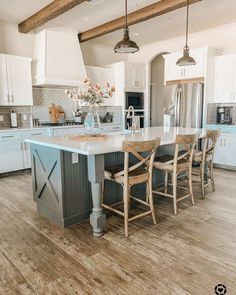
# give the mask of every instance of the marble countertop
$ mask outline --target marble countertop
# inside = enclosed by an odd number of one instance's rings
[[[106,139],[90,140],[78,140],[72,139],[68,136],[52,137],[39,137],[32,139],[27,139],[26,142],[54,148],[71,152],[87,155],[91,155],[102,154],[121,151],[122,143],[123,140],[146,140],[156,138],[158,137],[161,138],[161,145],[173,144],[175,140],[177,134],[197,134],[202,138],[205,134],[205,129],[183,128],[178,128],[174,127],[170,128],[158,127],[143,128],[141,132],[137,132],[133,134],[129,133],[123,134],[120,132],[115,132],[112,134],[107,134]]]
[[[47,126],[39,125],[41,126],[31,127],[27,127],[9,128],[0,128],[0,133],[3,132],[15,132],[39,130],[49,130],[56,129],[73,128],[84,128],[84,125],[69,125],[51,126]],[[101,126],[118,125],[122,124],[120,123],[101,123]]]

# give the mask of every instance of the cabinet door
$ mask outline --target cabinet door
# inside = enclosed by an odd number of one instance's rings
[[[165,56],[165,82],[168,81],[182,80],[186,79],[201,78],[205,76],[204,59],[204,48],[199,48],[201,49],[195,49],[190,51],[190,55],[195,59],[196,63],[196,65],[181,67],[176,64],[179,58],[183,57],[183,51],[166,55]]]
[[[214,157],[214,161],[212,161],[216,164],[226,165],[225,164],[225,148],[223,142],[224,144],[224,137],[221,135],[216,144],[215,148]]]
[[[184,73],[183,68],[176,65],[177,60],[182,56],[180,52],[178,53],[168,54],[164,56],[165,60],[165,82],[167,81],[171,81],[178,80],[182,79],[183,73]]]
[[[126,91],[143,91],[145,87],[145,65],[141,64],[134,64],[128,63],[126,64],[125,75],[125,87]]]
[[[224,148],[224,155],[223,153],[224,161],[224,165],[228,166],[232,166],[236,167],[236,159],[235,155],[236,147],[236,135],[232,134],[227,134],[222,136],[223,139],[222,144]]]
[[[200,78],[204,77],[204,49],[193,49],[195,50],[190,50],[190,56],[194,58],[196,62],[196,64],[191,66],[188,66],[184,67],[184,77],[185,79]]]
[[[8,84],[7,67],[6,58],[4,55],[0,55],[0,105],[6,106],[4,105],[9,105],[10,101],[10,98],[8,88]]]
[[[24,105],[33,105],[32,90],[31,66],[31,60],[28,58],[19,57],[15,56],[7,56],[7,63],[9,82],[9,87],[10,101],[11,105],[17,105],[15,106]]]
[[[25,170],[27,168],[31,168],[31,160],[30,145],[29,143],[23,142],[23,152],[24,166]],[[36,130],[34,131],[28,131],[23,133],[23,140],[25,141],[26,139],[33,138],[40,136],[49,136],[49,131],[47,130]]]
[[[219,103],[225,103],[232,102],[233,94],[233,79],[235,64],[235,55],[226,55],[224,56],[220,56],[215,58],[215,65],[214,86],[214,102]]]
[[[0,142],[0,173],[3,173],[13,171],[20,170],[24,168],[23,161],[23,155],[22,142],[6,141],[2,141],[4,142]]]
[[[235,155],[236,145],[236,134],[229,134],[225,133],[221,135],[217,143],[215,151],[214,163],[223,165],[227,166],[231,166],[236,167],[236,159]]]

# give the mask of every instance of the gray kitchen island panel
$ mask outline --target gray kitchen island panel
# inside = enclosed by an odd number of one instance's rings
[[[85,155],[78,154],[78,163],[72,163],[72,156],[73,153],[61,150],[35,144],[31,144],[32,169],[33,189],[33,193],[34,199],[37,204],[38,213],[50,219],[62,227],[66,227],[80,222],[89,218],[93,205],[92,201],[91,184],[88,178],[87,156]],[[122,187],[118,184],[105,180],[104,201],[108,204],[120,201],[122,198]],[[105,155],[105,166],[122,165],[123,163],[123,155],[120,151],[116,153],[109,153]]]
[[[32,168],[33,186],[33,191],[34,199],[37,204],[37,208],[39,213],[51,219],[62,227],[68,226],[72,224],[80,222],[88,217],[91,212],[92,206],[91,186],[88,180],[87,165],[87,157],[83,155],[78,155],[78,163],[72,163],[72,153],[48,147],[32,144],[31,145]]]

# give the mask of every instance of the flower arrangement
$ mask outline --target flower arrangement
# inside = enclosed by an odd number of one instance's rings
[[[73,100],[81,102],[80,105],[87,106],[98,106],[105,100],[103,99],[109,98],[113,96],[115,91],[115,87],[113,85],[112,88],[108,82],[104,85],[102,86],[98,84],[93,85],[89,79],[85,79],[82,86],[77,89],[66,90],[67,97]]]

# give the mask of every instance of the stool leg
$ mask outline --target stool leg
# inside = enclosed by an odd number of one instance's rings
[[[203,200],[205,197],[205,164],[202,162],[201,161],[200,170],[201,186],[202,196]]]
[[[213,166],[213,162],[211,159],[210,166],[210,175],[211,179],[212,187],[213,192],[215,192],[215,184],[214,179]]]
[[[175,172],[174,171],[172,177],[173,193],[173,200],[174,210],[174,214],[177,214],[177,176]]]
[[[150,183],[146,182],[146,203],[149,203],[149,197],[150,191],[149,184]]]
[[[131,199],[130,196],[131,186],[128,186],[128,210],[130,210]]]
[[[152,214],[153,222],[155,224],[157,223],[156,218],[154,204],[153,200],[152,187],[152,180],[149,179],[149,181],[147,183],[149,194],[149,203]]]
[[[165,193],[167,193],[168,185],[168,171],[165,171]]]
[[[126,184],[123,188],[123,193],[124,209],[124,224],[125,232],[125,236],[128,237],[128,220],[129,204],[129,189],[127,185]]]
[[[189,188],[191,196],[192,204],[195,205],[194,197],[192,183],[192,168],[190,168],[188,172],[189,174]]]

